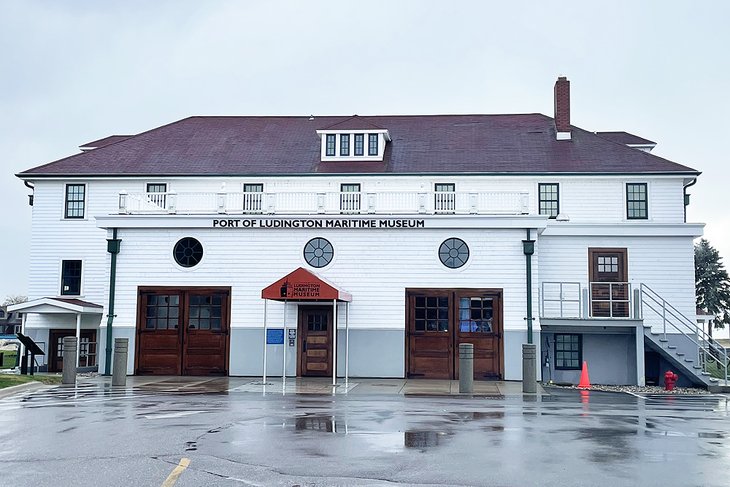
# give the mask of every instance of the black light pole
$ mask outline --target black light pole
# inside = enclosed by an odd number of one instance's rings
[[[531,259],[535,249],[535,240],[531,240],[531,230],[526,228],[526,240],[523,240],[523,252],[526,258],[526,284],[527,310],[527,315],[526,319],[527,323],[527,334],[528,344],[533,344],[533,331],[532,300],[532,280]]]
[[[120,251],[121,239],[117,239],[117,229],[113,228],[112,238],[108,240],[107,251],[111,254],[110,273],[109,296],[109,300],[106,331],[106,336],[105,363],[104,376],[111,376],[112,346],[112,326],[114,317],[116,273],[117,263],[117,255]]]

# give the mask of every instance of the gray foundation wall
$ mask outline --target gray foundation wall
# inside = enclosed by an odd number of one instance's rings
[[[363,330],[358,329],[349,331],[350,339],[349,353],[350,357],[349,377],[374,377],[397,378],[404,376],[405,346],[404,330]],[[263,329],[232,328],[231,330],[229,374],[233,376],[263,376]],[[283,350],[286,349],[286,376],[296,377],[297,363],[297,341],[293,347],[289,346],[286,331],[284,345],[267,345],[266,358],[267,363],[266,372],[268,376],[281,376],[284,364]],[[338,377],[344,377],[346,358],[346,333],[341,328],[338,332],[337,351]]]
[[[114,346],[113,341],[116,338],[127,338],[129,342],[127,366],[127,375],[134,375],[134,365],[136,349],[136,328],[130,327],[120,327],[114,326],[112,334],[112,355]],[[105,371],[106,355],[106,328],[105,324],[97,331],[98,342],[97,351],[98,355],[99,373],[103,375]]]
[[[504,341],[504,359],[505,375],[504,380],[509,380],[522,381],[522,344],[527,343],[527,331],[506,331],[503,333]],[[533,330],[533,342],[536,346],[537,350],[537,356],[541,357],[541,331]],[[541,369],[538,361],[537,372],[537,379],[541,381]]]
[[[587,362],[589,377],[592,384],[619,385],[636,385],[636,344],[634,334],[599,334],[581,333],[583,348],[583,361]],[[545,353],[540,354],[544,380],[551,380],[557,383],[567,383],[577,385],[580,380],[581,370],[555,370],[555,359],[554,333],[543,333],[550,340],[549,355],[549,371],[545,364]]]

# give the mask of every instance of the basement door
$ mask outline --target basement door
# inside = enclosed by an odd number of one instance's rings
[[[140,375],[191,375],[195,376],[218,375],[227,375],[228,350],[229,346],[229,288],[140,288],[138,303],[136,373]]]
[[[448,379],[458,379],[458,347],[460,343],[472,343],[474,347],[474,379],[498,379],[503,376],[502,347],[502,291],[498,289],[462,289],[454,290],[412,289],[407,291],[407,328],[406,347],[407,373],[409,378]]]

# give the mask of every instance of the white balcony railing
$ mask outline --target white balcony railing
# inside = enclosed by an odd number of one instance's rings
[[[540,292],[540,317],[545,318],[576,318],[580,319],[597,318],[634,318],[636,313],[633,304],[632,288],[629,282],[589,282],[587,287],[583,287],[579,282],[550,282],[546,281],[541,283]]]
[[[304,215],[327,214],[385,214],[389,215],[424,214],[443,214],[514,215],[529,214],[529,193],[525,191],[455,192],[282,192],[275,193],[263,192],[204,192],[128,193],[123,191],[119,195],[119,214],[255,214]]]

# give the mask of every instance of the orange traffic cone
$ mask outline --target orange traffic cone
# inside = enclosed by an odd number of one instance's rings
[[[582,371],[581,374],[580,381],[578,385],[579,390],[580,389],[589,389],[591,386],[589,378],[587,363],[586,361],[583,361]]]

